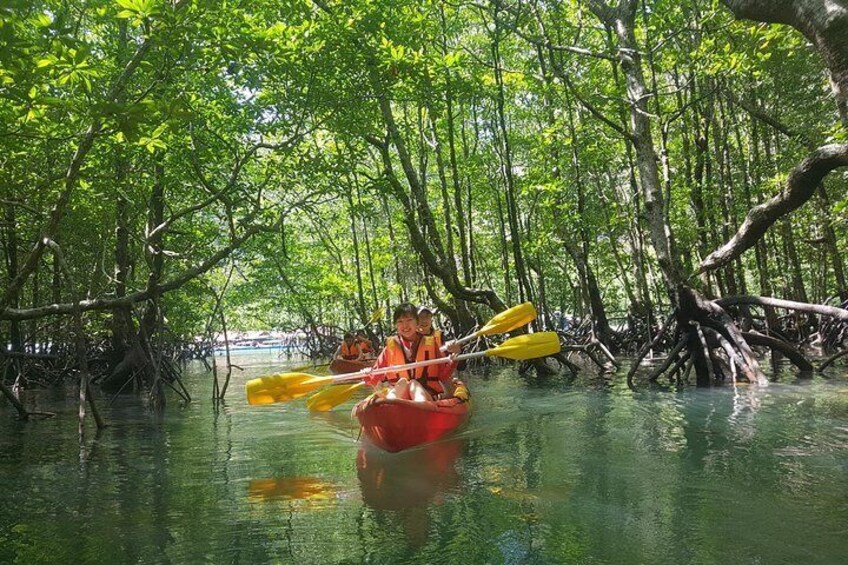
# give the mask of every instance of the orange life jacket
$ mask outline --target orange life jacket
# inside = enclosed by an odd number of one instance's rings
[[[443,342],[443,335],[441,330],[436,329],[431,326],[431,328],[429,336],[435,339],[437,349],[441,349]]]
[[[348,360],[352,360],[358,358],[360,354],[360,350],[358,345],[355,341],[352,345],[348,345],[346,341],[343,341],[341,345],[341,354],[342,358]]]
[[[439,349],[433,336],[420,336],[417,349],[412,352],[412,358],[407,358],[404,349],[397,336],[392,336],[387,340],[386,349],[388,366],[400,365],[433,359],[440,357]],[[426,367],[420,367],[412,370],[412,377],[425,387],[431,394],[441,394],[444,390],[437,375],[440,370],[435,365]],[[410,370],[386,373],[384,380],[393,384],[401,377],[410,378]],[[430,376],[428,371],[434,375]]]
[[[366,339],[360,339],[358,343],[360,350],[365,354],[373,352],[373,349],[370,341]]]

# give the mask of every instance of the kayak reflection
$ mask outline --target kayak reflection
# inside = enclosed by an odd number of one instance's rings
[[[433,500],[440,503],[445,493],[456,487],[460,481],[460,476],[455,463],[465,446],[465,438],[457,438],[449,441],[429,444],[420,448],[395,454],[391,454],[369,444],[362,444],[357,455],[357,472],[360,483],[363,501],[369,506],[378,510],[401,510],[412,507],[426,506]]]
[[[458,438],[445,442],[428,444],[420,448],[396,454],[391,454],[367,443],[360,447],[357,457],[357,470],[363,502],[379,512],[390,511],[397,514],[392,519],[402,526],[409,547],[420,547],[427,543],[430,533],[430,505],[442,503],[446,494],[455,489],[462,481],[455,462],[465,448],[465,439]]]

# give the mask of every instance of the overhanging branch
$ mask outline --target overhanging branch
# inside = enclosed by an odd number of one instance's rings
[[[699,273],[716,269],[728,263],[756,244],[770,226],[782,217],[797,209],[807,202],[825,176],[835,169],[848,165],[848,144],[831,144],[816,149],[790,173],[784,189],[768,201],[752,208],[737,232],[727,243],[704,259],[698,269]]]

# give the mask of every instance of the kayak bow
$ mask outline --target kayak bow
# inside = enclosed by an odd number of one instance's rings
[[[426,443],[435,442],[459,428],[468,418],[470,410],[470,402],[455,398],[433,401],[419,402],[408,400],[379,398],[369,403],[365,400],[356,405],[354,412],[360,423],[363,433],[372,443],[389,452],[397,452]]]

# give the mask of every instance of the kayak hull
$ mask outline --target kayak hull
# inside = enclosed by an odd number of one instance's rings
[[[329,371],[333,374],[342,374],[356,372],[366,368],[372,367],[376,360],[366,360],[364,361],[354,360],[334,359],[329,366]]]
[[[389,452],[396,452],[412,448],[422,444],[438,441],[453,432],[467,421],[470,411],[470,403],[456,398],[425,402],[417,402],[406,400],[380,398],[369,403],[367,399],[359,403],[354,410],[362,428],[362,433],[373,444]]]

